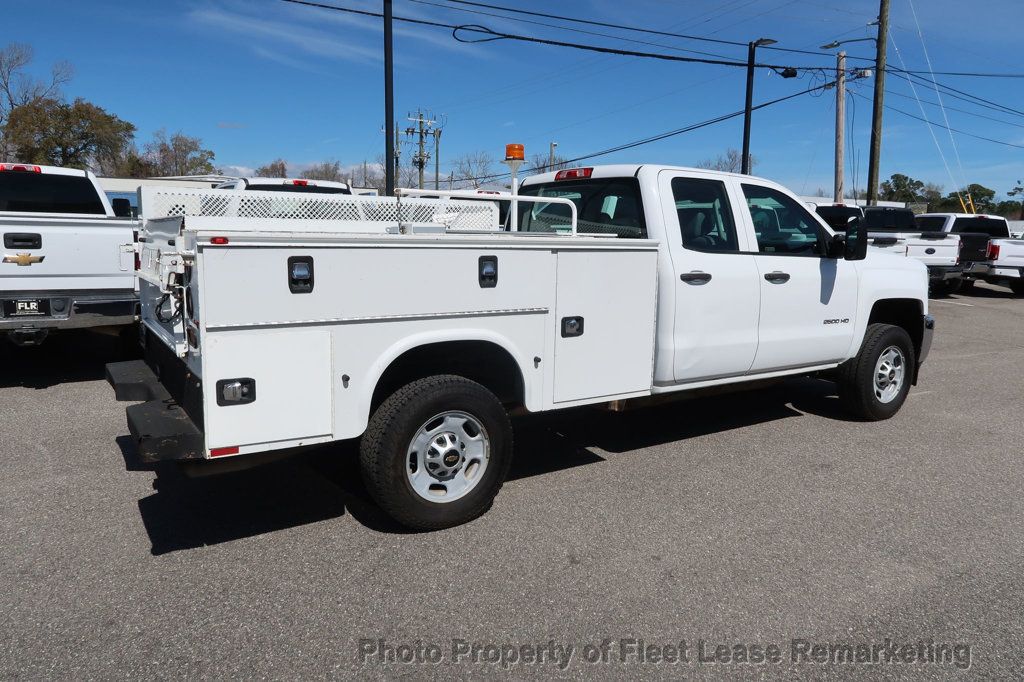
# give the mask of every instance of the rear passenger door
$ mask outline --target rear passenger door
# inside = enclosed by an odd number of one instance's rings
[[[757,352],[750,370],[754,373],[824,364],[844,359],[852,342],[857,302],[857,272],[853,262],[825,256],[830,233],[800,202],[777,188],[740,180],[739,185],[747,209],[742,217],[755,241],[754,248],[760,299]]]
[[[730,189],[722,177],[710,174],[705,176],[666,170],[658,174],[668,249],[674,272],[673,370],[676,383],[684,383],[744,374],[750,369],[757,347],[757,325],[760,296],[757,269],[746,234],[737,228],[737,219],[732,208],[736,203],[730,200]]]

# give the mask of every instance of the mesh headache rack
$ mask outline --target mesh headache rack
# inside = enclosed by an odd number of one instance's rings
[[[502,231],[498,201],[511,201],[512,195],[483,195],[469,191],[399,190],[397,197],[332,194],[325,194],[197,189],[142,186],[139,190],[140,215],[148,220],[175,217],[240,218],[247,220],[237,224],[237,229],[296,229],[300,222],[308,229],[311,221],[317,224],[316,231],[398,232],[405,226],[441,232]],[[565,203],[569,205],[571,216],[571,233],[576,234],[576,207],[570,200],[556,198],[516,197],[519,202]]]

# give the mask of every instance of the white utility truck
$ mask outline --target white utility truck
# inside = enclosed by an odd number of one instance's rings
[[[916,216],[920,228],[947,234],[957,234],[964,240],[971,238],[980,240],[984,255],[976,259],[971,268],[964,270],[970,278],[966,283],[979,279],[995,284],[1006,284],[1016,295],[1024,295],[1024,240],[1013,238],[1009,229],[1008,221],[1002,216],[982,214],[952,213],[933,213]]]
[[[70,328],[126,328],[136,320],[138,305],[135,283],[136,250],[135,231],[139,225],[130,218],[131,210],[126,200],[118,201],[116,214],[94,176],[89,171],[18,163],[0,163],[0,231],[3,237],[3,255],[0,264],[0,330],[18,345],[36,345],[52,330]]]
[[[140,280],[145,360],[108,365],[108,378],[120,400],[146,401],[127,407],[128,426],[143,460],[217,460],[361,436],[361,468],[368,490],[390,516],[410,527],[432,530],[468,521],[487,510],[507,473],[513,448],[509,410],[537,412],[587,405],[614,405],[793,375],[828,373],[848,409],[862,420],[886,419],[899,411],[930,348],[934,323],[928,314],[927,272],[918,261],[879,253],[867,256],[863,224],[836,235],[792,193],[772,182],[748,176],[658,165],[613,165],[560,171],[527,178],[519,191],[517,230],[500,230],[497,205],[472,194],[428,192],[438,198],[287,195],[269,216],[268,196],[254,190],[237,204],[235,192],[141,188],[143,226]]]

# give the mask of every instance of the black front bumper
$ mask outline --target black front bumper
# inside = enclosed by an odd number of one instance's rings
[[[151,463],[160,461],[205,459],[205,440],[201,420],[194,420],[186,406],[194,406],[194,393],[201,387],[185,370],[179,380],[161,381],[153,367],[161,369],[161,376],[167,377],[158,358],[154,358],[151,348],[147,348],[147,359],[113,363],[106,365],[107,381],[113,386],[117,401],[145,401],[126,408],[128,427],[142,461]],[[172,356],[175,364],[169,366],[176,372],[185,364]],[[194,388],[180,393],[185,399],[175,396],[176,388]],[[147,346],[153,346],[159,342],[151,341]]]

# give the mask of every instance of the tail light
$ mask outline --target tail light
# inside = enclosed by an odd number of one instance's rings
[[[141,258],[138,245],[138,231],[133,231],[133,241],[135,246],[134,261],[134,265],[135,271],[139,271],[141,268]]]
[[[213,245],[225,245],[229,244],[229,240],[227,237],[219,236],[215,236],[210,238],[210,243]]]
[[[7,171],[28,172],[41,173],[42,171],[41,167],[37,165],[16,164],[6,163],[0,163],[0,171]]]
[[[1000,245],[989,242],[986,253],[986,258],[989,260],[998,260],[1000,256]]]
[[[588,178],[592,177],[593,170],[592,166],[587,168],[580,168],[563,170],[556,172],[555,181],[562,180]]]

